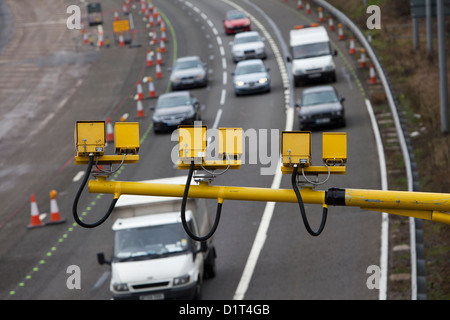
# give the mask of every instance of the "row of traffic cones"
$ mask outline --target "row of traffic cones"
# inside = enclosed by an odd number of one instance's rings
[[[41,219],[37,203],[36,202],[34,194],[31,195],[31,220],[29,225],[27,226],[29,229],[42,226],[64,223],[66,220],[61,218],[59,210],[56,199],[57,193],[54,189],[50,193],[50,202],[51,220],[45,223],[41,221]]]

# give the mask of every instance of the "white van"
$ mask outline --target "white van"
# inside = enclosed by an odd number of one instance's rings
[[[180,216],[181,198],[126,195],[122,195],[119,199],[112,214],[116,219],[112,228],[114,235],[112,261],[107,261],[103,253],[97,254],[99,264],[111,264],[110,290],[114,299],[200,299],[202,285],[204,277],[215,277],[215,249],[212,243],[212,238],[200,243],[191,239],[184,230]],[[205,199],[188,199],[185,214],[190,229],[194,234],[203,235],[210,231],[211,225]],[[141,182],[161,183],[186,184],[186,176],[146,181]]]
[[[290,30],[290,45],[291,57],[288,57],[288,61],[292,63],[292,68],[293,78],[295,86],[299,86],[301,83],[318,79],[325,79],[336,82],[336,68],[333,60],[333,56],[337,55],[337,51],[332,52],[329,38],[325,27],[317,24],[312,24],[308,26],[297,26]]]

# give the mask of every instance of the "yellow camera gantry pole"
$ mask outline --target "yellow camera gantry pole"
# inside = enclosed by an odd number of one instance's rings
[[[304,212],[303,203],[323,205],[324,211],[321,229],[317,234],[307,229],[313,235],[319,235],[325,222],[328,206],[352,206],[366,210],[406,216],[450,224],[450,194],[438,193],[329,188],[321,191],[313,188],[320,183],[311,182],[306,176],[317,176],[324,174],[345,174],[345,165],[347,158],[347,142],[345,133],[323,133],[323,166],[311,166],[311,133],[303,131],[282,132],[281,144],[282,174],[291,174],[293,189],[280,189],[209,185],[216,169],[220,169],[224,172],[229,169],[240,169],[242,150],[242,128],[219,128],[218,145],[219,154],[223,155],[223,159],[211,161],[205,158],[207,143],[207,127],[196,126],[179,126],[179,169],[190,169],[190,178],[194,169],[206,171],[211,179],[199,179],[196,185],[180,185],[153,183],[110,181],[104,176],[97,176],[95,180],[89,180],[88,187],[90,193],[114,194],[114,199],[109,211],[100,223],[104,221],[114,208],[115,201],[123,194],[138,195],[216,199],[220,207],[225,200],[299,203],[303,216]],[[104,155],[106,137],[104,121],[79,121],[76,126],[75,135],[77,156],[75,158],[75,164],[89,164],[88,170],[74,202],[74,216],[76,221],[86,227],[93,227],[99,224],[85,225],[81,222],[76,213],[76,204],[89,175],[93,164],[110,164],[137,163],[139,158],[137,154],[139,149],[139,130],[138,123],[116,123],[115,132],[115,145],[116,155]],[[301,181],[302,189],[298,190],[298,181],[302,176],[307,181]],[[218,205],[218,217],[221,211]]]

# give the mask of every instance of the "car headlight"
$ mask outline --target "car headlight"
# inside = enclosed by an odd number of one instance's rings
[[[153,121],[158,122],[162,121],[161,120],[161,117],[157,115],[153,115],[153,118],[152,116]]]
[[[244,86],[245,84],[245,82],[243,81],[237,80],[239,81],[235,81],[236,86],[241,87],[239,86]]]
[[[268,78],[266,77],[259,79],[258,83],[259,82],[261,84],[267,83],[268,82]]]
[[[204,74],[202,73],[199,74],[194,77],[197,79],[203,79],[204,78]]]
[[[112,286],[115,291],[119,291],[124,292],[122,291],[127,291],[129,290],[127,284],[125,283],[114,283]]]
[[[194,116],[195,112],[195,110],[193,109],[188,112],[184,114],[185,119],[186,118],[190,118]]]
[[[173,285],[176,286],[185,284],[189,282],[190,278],[189,274],[185,274],[185,275],[178,277],[174,278],[173,281]]]

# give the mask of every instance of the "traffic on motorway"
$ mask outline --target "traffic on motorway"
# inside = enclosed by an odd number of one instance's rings
[[[4,232],[13,240],[0,251],[0,264],[9,264],[8,273],[0,278],[2,299],[132,299],[149,300],[172,299],[272,299],[276,300],[346,298],[376,299],[377,292],[367,288],[367,266],[379,263],[379,216],[363,216],[337,208],[327,222],[330,232],[314,240],[305,234],[298,206],[245,202],[225,202],[219,227],[211,239],[203,242],[192,240],[185,231],[179,212],[179,198],[147,204],[141,197],[121,197],[108,220],[97,228],[85,229],[74,223],[71,213],[75,195],[82,190],[78,209],[82,221],[96,221],[108,210],[112,197],[104,194],[90,194],[83,181],[91,172],[74,163],[74,127],[75,121],[106,120],[139,123],[139,163],[133,164],[116,163],[108,168],[92,163],[92,172],[97,177],[106,174],[108,179],[132,181],[187,181],[187,171],[179,170],[172,159],[176,152],[177,128],[200,123],[213,129],[243,127],[247,170],[232,170],[216,177],[211,183],[274,188],[291,187],[277,174],[261,174],[261,166],[278,166],[281,132],[287,130],[311,132],[313,151],[321,142],[323,131],[347,131],[355,149],[348,151],[353,156],[369,157],[354,161],[352,169],[360,179],[344,178],[353,184],[377,187],[379,179],[373,159],[360,150],[376,148],[365,141],[372,138],[362,96],[347,74],[345,55],[336,53],[346,45],[336,41],[339,37],[291,3],[277,5],[275,10],[267,3],[251,4],[228,0],[206,3],[200,0],[141,0],[111,1],[103,0],[80,4],[83,15],[81,30],[69,30],[55,19],[35,23],[48,28],[63,28],[74,40],[73,53],[47,45],[54,60],[40,60],[38,64],[55,71],[62,66],[87,65],[79,75],[72,69],[60,72],[78,78],[70,96],[62,97],[58,93],[38,92],[46,105],[62,105],[44,117],[36,116],[43,124],[32,129],[40,139],[33,144],[36,162],[46,157],[52,163],[39,166],[50,178],[43,182],[38,176],[23,184],[18,179],[16,188],[36,195],[30,206],[29,198],[11,204],[13,214],[1,214],[0,231],[18,228],[25,219],[27,228],[14,235]],[[187,224],[197,234],[204,234],[211,228],[217,202],[197,202],[188,203]],[[369,230],[355,241],[350,236],[352,228],[342,219],[356,215],[358,228]],[[118,139],[109,121],[105,123],[106,140],[105,152],[113,150]],[[47,211],[42,198],[46,187],[51,185],[58,191]],[[39,152],[50,144],[61,146],[61,152],[51,157]],[[315,225],[322,209],[308,206],[309,217]],[[55,136],[43,130],[59,118],[61,122],[54,128]],[[48,75],[43,84],[59,82]],[[33,165],[26,163],[21,166],[25,172]],[[40,6],[48,5],[47,0],[39,0]],[[20,63],[27,64],[31,61],[23,57]],[[19,27],[31,30],[32,24]],[[305,23],[299,26],[299,16]]]

